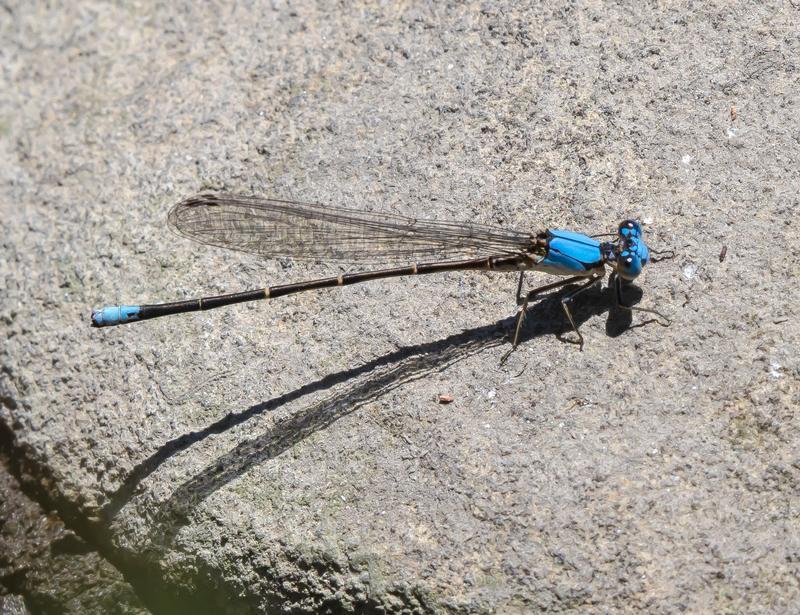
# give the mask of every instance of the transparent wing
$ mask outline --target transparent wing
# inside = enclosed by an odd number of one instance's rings
[[[469,223],[443,222],[287,201],[225,194],[202,194],[183,201],[174,206],[168,217],[169,224],[180,234],[202,243],[274,258],[280,257],[327,262],[356,263],[463,259],[494,255],[519,253],[531,245],[531,234]]]

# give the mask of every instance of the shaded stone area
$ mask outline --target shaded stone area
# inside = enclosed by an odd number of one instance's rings
[[[117,570],[73,532],[65,528],[55,512],[47,512],[36,502],[24,493],[15,477],[8,470],[8,451],[3,451],[0,467],[0,585],[0,611],[3,615],[48,614],[116,613],[130,615],[144,615],[151,613],[142,604],[131,587]]]
[[[27,607],[24,599],[21,595],[13,594],[4,594],[0,593],[0,613],[3,615],[30,615],[30,612]],[[5,591],[4,588],[0,591]]]

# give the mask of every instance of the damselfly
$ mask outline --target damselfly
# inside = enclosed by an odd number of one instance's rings
[[[622,300],[622,283],[634,280],[651,259],[640,224],[633,220],[623,220],[612,240],[602,242],[591,236],[571,231],[552,230],[530,233],[471,223],[437,221],[272,199],[224,194],[201,194],[176,204],[168,215],[169,225],[180,234],[202,243],[273,258],[288,257],[295,259],[356,264],[405,261],[405,266],[364,271],[235,293],[160,304],[111,306],[92,311],[91,322],[94,327],[112,326],[180,313],[207,310],[247,301],[275,298],[304,291],[347,285],[385,278],[465,270],[520,272],[516,301],[520,308],[512,344],[512,351],[518,344],[528,302],[542,293],[577,282],[582,283],[578,288],[561,299],[561,305],[582,349],[584,341],[568,305],[578,295],[601,281],[608,266],[614,273],[615,296],[618,307],[655,314],[668,325],[670,321],[657,310],[625,305]],[[538,271],[566,278],[522,294],[523,274],[527,271]]]

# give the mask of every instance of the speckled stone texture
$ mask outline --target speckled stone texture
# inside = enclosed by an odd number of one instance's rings
[[[12,473],[23,476],[25,472],[15,460],[6,456],[6,433],[0,428],[0,502],[0,615],[26,615],[33,613],[60,615],[66,613],[117,613],[129,615],[142,615],[148,612],[141,604],[130,585],[123,580],[121,574],[96,550],[65,527],[56,514],[44,510],[34,499],[38,494],[24,494]]]
[[[800,601],[800,361],[799,354],[800,10],[790,2],[641,2],[285,3],[9,3],[0,4],[0,418],[26,468],[28,488],[45,496],[67,527],[116,567],[152,612],[381,613],[506,613],[538,611],[791,612]],[[676,250],[675,258],[652,265],[627,297],[669,315],[669,328],[612,308],[609,290],[586,293],[574,310],[587,344],[582,352],[573,344],[556,297],[531,306],[521,347],[501,366],[515,314],[513,274],[459,273],[391,280],[103,330],[89,328],[89,309],[105,304],[167,301],[339,274],[339,266],[260,259],[191,243],[170,233],[164,221],[171,204],[203,189],[219,189],[440,219],[470,220],[534,231],[549,227],[608,233],[626,216],[642,219],[651,248]],[[550,280],[532,273],[530,287]]]

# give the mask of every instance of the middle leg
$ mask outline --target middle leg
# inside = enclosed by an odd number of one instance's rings
[[[545,292],[571,284],[579,281],[586,280],[585,276],[574,276],[543,286],[539,287],[528,292],[523,299],[521,295],[522,277],[522,271],[521,273],[517,291],[517,301],[520,306],[520,311],[518,316],[511,348],[501,359],[501,364],[505,362],[510,355],[518,346],[520,334],[529,302],[537,296]],[[592,279],[592,284],[596,281]],[[598,279],[601,277],[594,276]]]
[[[576,296],[595,285],[602,280],[603,276],[601,275],[593,275],[583,285],[574,292],[561,299],[561,305],[573,329],[578,337],[578,343],[581,350],[583,349],[584,339],[577,326],[574,320],[568,305]]]

